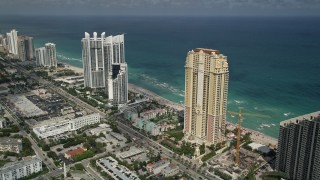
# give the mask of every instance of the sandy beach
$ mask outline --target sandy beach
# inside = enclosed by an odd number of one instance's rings
[[[141,94],[150,98],[151,99],[155,100],[161,104],[168,106],[177,110],[180,111],[184,109],[183,106],[177,103],[171,101],[156,94],[155,93],[140,87],[129,83],[128,85],[128,89],[133,92]]]
[[[257,142],[269,146],[267,145],[271,145],[273,147],[277,147],[278,141],[277,139],[269,136],[265,135],[264,134],[254,130],[242,127],[241,128],[243,133],[251,133],[251,139],[255,142]],[[232,130],[234,130],[237,126],[237,124],[233,124],[229,122],[227,122],[227,129]]]
[[[157,101],[161,104],[168,106],[175,109],[179,111],[184,109],[182,105],[171,101],[156,94],[155,93],[141,87],[129,83],[128,85],[128,89],[133,92],[141,94],[148,97],[149,98]],[[72,70],[77,73],[83,74],[83,68],[76,67],[68,64],[65,64],[65,68]]]
[[[65,64],[65,68],[72,70],[77,73],[82,74],[84,74],[83,68],[76,67],[68,64]]]

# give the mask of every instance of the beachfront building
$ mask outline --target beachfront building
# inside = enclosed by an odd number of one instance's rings
[[[125,64],[124,45],[124,35],[110,36],[106,37],[105,32],[102,33],[100,38],[95,31],[92,38],[90,34],[86,32],[85,36],[82,40],[82,56],[84,71],[84,86],[96,89],[98,88],[102,88],[106,89],[106,94],[108,94],[108,100],[114,105],[125,104],[128,100],[128,70],[126,62]]]
[[[42,160],[35,156],[34,157],[23,159],[25,160],[13,162],[6,164],[2,167],[0,169],[0,180],[7,180],[20,179],[24,177],[27,177],[35,173],[42,171]]]
[[[44,47],[40,47],[40,48],[35,49],[35,53],[36,63],[37,66],[44,66],[45,58],[45,49]]]
[[[276,160],[276,170],[284,172],[289,176],[289,179],[320,180],[320,111],[316,112],[289,119],[280,123],[278,143],[278,150]]]
[[[26,53],[25,42],[22,36],[18,36],[18,43],[17,41],[18,47],[18,58],[23,61],[26,61],[26,56],[27,58]]]
[[[226,117],[229,74],[227,57],[223,55],[217,50],[197,48],[188,52],[185,65],[185,104],[184,127],[185,139],[192,142],[200,144],[204,142],[208,144],[215,144],[224,140]]]
[[[53,67],[57,67],[56,50],[56,45],[53,43],[46,43],[44,47],[41,47],[35,50],[36,62],[36,63],[38,66]]]
[[[105,38],[105,33],[102,33],[100,38],[97,37],[97,33],[95,31],[92,38],[91,38],[89,33],[85,33],[85,37],[82,40],[82,56],[84,71],[84,84],[86,87],[95,88],[104,88],[105,86],[106,80],[104,56],[104,52],[103,45]]]
[[[45,66],[50,67],[57,67],[56,50],[56,45],[52,43],[46,43],[45,46],[45,63],[44,61]]]
[[[29,60],[33,60],[34,58],[34,50],[32,37],[24,36],[18,36],[18,58],[23,61]]]
[[[128,76],[127,65],[126,63],[122,63],[120,64],[113,64],[112,67],[112,74],[111,78],[108,78],[108,94],[109,100],[111,100],[113,105],[125,104],[128,100]]]
[[[12,30],[6,34],[7,42],[7,47],[9,51],[9,53],[10,53],[14,55],[18,55],[18,40],[17,31],[14,29]]]

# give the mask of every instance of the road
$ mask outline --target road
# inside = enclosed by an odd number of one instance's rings
[[[54,170],[57,168],[55,164],[53,163],[51,159],[46,157],[44,154],[45,154],[42,150],[33,139],[30,135],[26,133],[26,132],[20,125],[18,121],[19,119],[15,114],[15,113],[10,110],[5,104],[5,103],[1,101],[1,103],[6,110],[8,115],[9,115],[8,118],[17,125],[20,131],[22,136],[28,138],[32,145],[32,147],[38,157],[41,158],[46,165],[50,171]],[[45,161],[45,159],[49,159],[49,161]]]

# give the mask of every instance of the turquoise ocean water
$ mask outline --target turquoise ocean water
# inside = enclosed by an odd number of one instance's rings
[[[187,52],[194,48],[201,47],[217,49],[228,57],[230,69],[230,76],[228,106],[229,111],[238,111],[240,106],[244,112],[270,115],[272,119],[266,119],[248,116],[244,117],[243,126],[262,132],[273,137],[277,137],[278,133],[279,122],[296,116],[320,110],[320,83],[319,79],[320,59],[320,17],[314,17],[136,17],[94,16],[86,17],[76,16],[72,17],[60,16],[49,17],[31,16],[1,16],[0,21],[0,33],[4,33],[13,28],[17,29],[20,35],[34,36],[35,47],[40,47],[46,42],[54,42],[57,46],[58,60],[75,66],[82,67],[81,56],[81,39],[85,32],[96,32],[100,33],[104,31],[109,35],[114,35],[125,32],[125,42],[126,60],[129,66],[129,82],[153,91],[166,98],[179,103],[184,101],[184,63]],[[229,115],[227,121],[236,122],[237,117]],[[258,128],[263,124],[269,124],[270,127]]]

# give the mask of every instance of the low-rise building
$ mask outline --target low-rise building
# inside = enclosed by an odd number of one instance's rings
[[[121,158],[122,160],[130,158],[134,156],[140,155],[140,154],[144,153],[144,150],[143,150],[139,148],[137,148],[133,146],[134,147],[131,147],[128,151],[120,152],[121,153],[117,154],[117,157]]]
[[[37,125],[33,127],[33,131],[37,136],[39,138],[45,138],[55,136],[66,132],[73,131],[77,130],[86,126],[98,123],[100,123],[100,121],[101,117],[99,113],[95,113],[88,115],[79,117],[72,119],[68,118],[66,119],[62,118],[52,121],[50,120],[44,121]]]
[[[140,116],[144,119],[151,119],[157,117],[157,115],[159,116],[164,114],[168,111],[164,109],[154,109],[156,110],[152,110],[146,111],[141,113]]]
[[[149,163],[147,166],[147,171],[150,173],[157,174],[161,173],[162,170],[168,166],[169,166],[170,162],[167,160],[161,160],[159,161],[158,161],[152,164],[153,163]]]
[[[79,147],[73,150],[70,150],[64,153],[65,158],[71,160],[76,156],[79,155],[83,154],[86,150],[86,149],[82,147]]]
[[[6,137],[2,137],[1,139],[0,137],[0,151],[4,152],[7,151],[14,152],[19,154],[22,149],[22,140],[20,139]]]
[[[134,126],[138,128],[143,130],[153,136],[156,136],[160,134],[160,126],[149,120],[143,119],[138,119],[137,121],[133,123],[133,127]]]
[[[0,169],[0,179],[3,180],[9,180],[18,179],[29,176],[35,173],[42,171],[42,161],[38,158],[34,156],[30,159],[20,161],[9,163],[4,166],[1,168]]]
[[[113,158],[109,156],[108,157],[97,160],[96,163],[99,167],[113,178],[117,180],[139,180],[138,176],[133,172],[124,166],[118,164],[118,161]]]
[[[174,164],[170,164],[170,165],[164,168],[161,172],[162,175],[166,177],[174,176],[178,174],[179,172],[179,168],[178,166]]]

